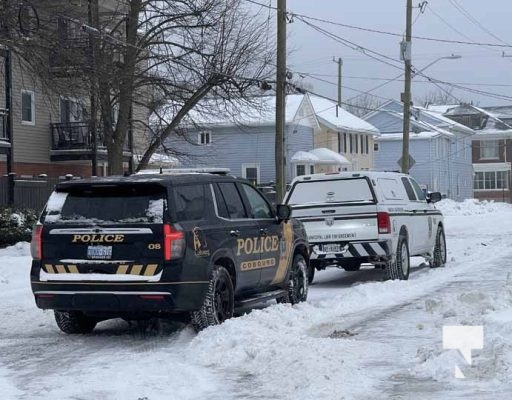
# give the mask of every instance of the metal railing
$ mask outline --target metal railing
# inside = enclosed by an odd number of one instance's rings
[[[82,121],[78,122],[58,123],[50,124],[52,139],[52,150],[79,149],[92,149],[92,137],[90,123],[87,121]],[[102,143],[103,141],[101,135],[98,135],[97,142]]]

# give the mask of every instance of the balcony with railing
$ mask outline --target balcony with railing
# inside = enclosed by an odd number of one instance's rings
[[[50,124],[51,134],[51,159],[54,161],[71,160],[88,160],[92,159],[94,152],[94,137],[91,123],[88,121],[81,121],[77,122],[72,122],[54,123]],[[100,129],[96,131],[96,156],[100,159],[106,159],[106,148],[104,144],[104,136]],[[129,146],[129,142],[127,139],[123,150],[128,158],[131,152]]]

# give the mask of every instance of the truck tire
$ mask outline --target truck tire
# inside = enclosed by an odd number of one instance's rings
[[[308,269],[307,264],[303,256],[297,253],[294,257],[291,269],[288,275],[287,292],[285,296],[277,299],[277,303],[290,303],[293,305],[307,300],[309,280],[308,277]]]
[[[217,325],[232,317],[234,313],[234,288],[228,271],[223,266],[215,265],[212,271],[207,292],[202,307],[198,310],[191,313],[191,322],[196,331],[200,331],[210,326]]]
[[[59,311],[55,310],[54,312],[55,318],[57,325],[61,331],[67,334],[84,334],[92,332],[95,327],[97,323],[97,320],[91,318],[78,311]]]
[[[437,230],[435,245],[432,258],[429,263],[431,268],[435,268],[444,267],[446,263],[447,256],[446,245],[446,240],[443,227],[439,226]]]
[[[407,280],[409,276],[410,266],[410,259],[407,239],[405,235],[400,234],[395,255],[392,260],[387,263],[385,270],[386,275],[387,279],[398,280]]]

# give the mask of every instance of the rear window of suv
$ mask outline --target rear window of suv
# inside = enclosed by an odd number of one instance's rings
[[[311,181],[300,181],[296,182],[292,189],[287,201],[288,204],[323,203],[328,202],[349,202],[353,203],[364,202],[375,202],[373,193],[368,182],[365,178],[351,178],[349,179],[330,179]]]
[[[166,196],[164,187],[149,185],[82,187],[70,188],[66,191],[59,191],[53,192],[49,199],[41,221],[47,223],[94,223],[117,224],[142,223],[162,223],[166,206]]]

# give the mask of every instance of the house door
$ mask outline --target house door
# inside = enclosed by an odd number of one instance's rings
[[[60,97],[60,123],[68,123],[79,122],[83,120],[83,109],[81,105],[77,100],[63,97]]]

